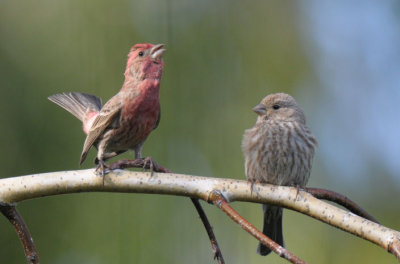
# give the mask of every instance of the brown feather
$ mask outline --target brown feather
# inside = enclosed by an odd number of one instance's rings
[[[92,146],[100,136],[104,134],[105,130],[113,123],[115,117],[118,116],[122,108],[122,100],[120,100],[119,94],[117,94],[107,102],[101,110],[99,114],[94,121],[85,140],[80,160],[81,165],[84,161],[88,152]]]

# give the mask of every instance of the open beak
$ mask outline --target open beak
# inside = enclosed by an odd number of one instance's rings
[[[166,45],[164,44],[157,44],[152,47],[150,51],[150,55],[152,59],[157,60],[161,59],[162,56],[166,50],[162,48]]]
[[[253,109],[253,111],[259,115],[265,115],[267,112],[266,106],[262,104],[260,104],[256,105]]]

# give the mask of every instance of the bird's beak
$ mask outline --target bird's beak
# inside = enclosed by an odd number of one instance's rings
[[[253,111],[259,115],[265,115],[267,112],[266,106],[262,104],[260,104],[256,105],[253,109]]]
[[[162,56],[166,50],[167,49],[161,49],[166,45],[164,44],[158,44],[156,45],[155,45],[151,48],[150,53],[151,58],[155,60],[161,59]]]

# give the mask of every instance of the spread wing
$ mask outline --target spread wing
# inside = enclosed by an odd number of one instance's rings
[[[92,127],[91,127],[84,143],[84,144],[80,160],[80,164],[82,164],[86,157],[90,149],[95,142],[104,132],[110,125],[119,119],[120,114],[122,106],[122,102],[120,98],[119,94],[117,94],[106,103],[101,110],[99,114],[93,122]]]

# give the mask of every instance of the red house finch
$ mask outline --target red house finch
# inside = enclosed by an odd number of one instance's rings
[[[162,56],[165,51],[163,43],[158,45],[148,44],[136,44],[131,48],[128,58],[125,74],[125,81],[120,91],[114,96],[102,107],[101,103],[101,99],[95,96],[76,92],[57,94],[50,96],[48,99],[62,107],[68,111],[83,122],[83,130],[87,134],[80,160],[80,165],[84,161],[90,148],[94,145],[98,150],[95,162],[100,173],[104,176],[105,161],[128,150],[135,150],[135,158],[141,158],[142,145],[151,132],[158,126],[160,119],[160,113],[159,92],[163,66]]]
[[[245,131],[242,143],[242,149],[245,159],[245,173],[248,180],[253,183],[258,182],[271,184],[304,187],[309,179],[315,149],[317,145],[317,142],[309,128],[306,125],[305,115],[294,99],[290,95],[282,93],[278,93],[269,95],[262,100],[261,103],[253,108],[258,116],[255,126]],[[270,238],[282,246],[284,246],[284,242],[282,230],[282,208],[275,206],[264,204],[262,206],[264,215],[263,222],[263,233]],[[272,251],[260,242],[257,251],[260,255],[266,256]]]

